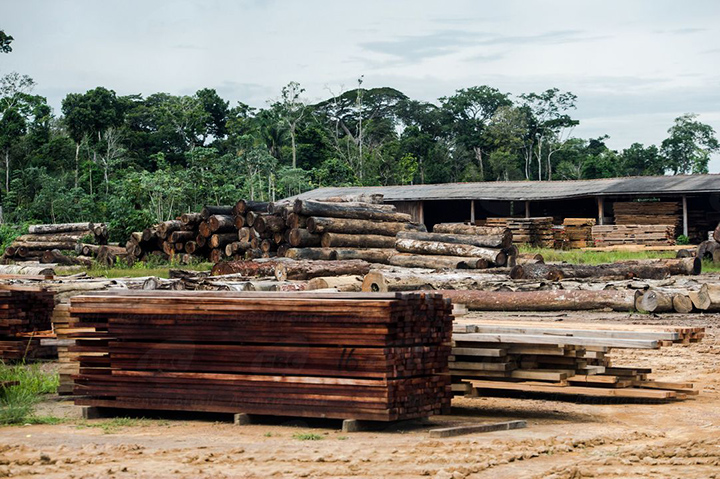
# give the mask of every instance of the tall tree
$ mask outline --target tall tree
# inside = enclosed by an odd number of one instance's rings
[[[704,174],[708,172],[708,165],[711,154],[720,151],[720,144],[716,138],[714,129],[709,125],[697,121],[697,115],[689,113],[676,118],[673,125],[668,131],[669,137],[662,142],[661,151],[667,160],[668,167],[675,174]]]
[[[10,44],[11,44],[14,39],[12,36],[8,35],[2,30],[0,30],[0,52],[4,53],[8,53],[12,52],[12,48]]]
[[[10,150],[20,139],[26,132],[26,125],[25,118],[20,114],[16,108],[9,108],[4,111],[0,120],[0,148],[3,151],[5,164],[5,191],[9,193],[10,187]]]
[[[281,98],[280,102],[275,104],[283,122],[287,127],[290,135],[292,152],[292,169],[297,168],[297,156],[296,137],[298,124],[303,119],[306,109],[306,103],[299,97],[305,90],[301,88],[299,83],[292,81],[282,89]]]

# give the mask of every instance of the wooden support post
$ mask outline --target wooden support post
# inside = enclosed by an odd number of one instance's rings
[[[598,207],[598,224],[600,225],[604,225],[604,198],[601,197],[597,199]]]
[[[362,430],[362,423],[355,419],[347,419],[343,420],[342,427],[342,432],[346,433],[351,432],[357,432]]]
[[[233,415],[233,423],[236,425],[248,425],[252,423],[250,415],[249,415],[245,413],[238,413]]]
[[[686,195],[682,196],[683,219],[683,235],[688,236],[688,216],[687,199]]]
[[[525,202],[525,218],[530,218],[530,202],[531,201],[527,200]]]
[[[103,412],[100,407],[92,406],[82,406],[81,412],[82,418],[86,420],[103,418],[104,416]]]
[[[474,200],[471,200],[470,207],[470,222],[473,226],[475,223],[475,205]]]

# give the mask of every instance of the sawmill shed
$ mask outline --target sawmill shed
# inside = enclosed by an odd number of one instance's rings
[[[397,205],[398,211],[410,213],[415,221],[424,223],[428,228],[440,222],[480,222],[489,217],[553,217],[557,223],[566,218],[595,218],[600,225],[615,223],[613,205],[618,202],[664,202],[678,205],[678,232],[697,240],[705,239],[706,232],[715,228],[720,220],[720,174],[634,177],[564,181],[522,181],[432,184],[366,187],[325,187],[312,190],[296,196],[303,199],[321,198],[333,196],[365,194],[382,194],[386,203]]]

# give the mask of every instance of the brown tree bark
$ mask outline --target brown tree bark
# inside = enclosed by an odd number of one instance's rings
[[[395,212],[381,206],[386,205],[374,205],[352,206],[341,203],[325,203],[314,201],[297,199],[293,208],[295,213],[307,216],[313,216],[345,218],[397,222],[410,222],[411,218],[409,214]]]
[[[395,244],[395,236],[386,236],[366,234],[352,234],[330,233],[323,233],[321,240],[321,245],[326,248],[331,247],[362,248],[393,248]]]
[[[598,291],[582,290],[504,291],[475,291],[441,290],[432,292],[443,293],[443,297],[451,299],[455,303],[464,304],[470,310],[497,311],[572,311],[610,309],[616,311],[628,312],[634,309],[634,293],[626,290],[602,290]]]
[[[278,281],[311,279],[316,277],[327,276],[358,275],[364,275],[368,273],[371,267],[370,263],[360,260],[332,261],[315,261],[309,260],[303,261],[289,262],[278,264],[275,269],[275,276]]]
[[[397,239],[404,239],[455,244],[468,245],[480,247],[495,248],[506,248],[512,245],[512,236],[508,229],[507,234],[485,235],[473,235],[446,233],[430,233],[403,231],[397,233]]]
[[[338,218],[326,217],[309,217],[307,220],[307,230],[313,233],[324,233],[329,232],[333,233],[354,234],[372,234],[390,236],[394,236],[402,231],[413,231],[422,232],[427,230],[424,225],[406,222],[385,222],[357,219]]]
[[[397,239],[395,245],[398,251],[411,253],[455,256],[474,257],[484,259],[498,266],[503,266],[506,262],[506,256],[501,250],[467,245],[421,241],[406,239]]]

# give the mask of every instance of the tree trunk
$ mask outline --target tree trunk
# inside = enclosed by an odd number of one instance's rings
[[[233,274],[237,274],[249,277],[271,277],[275,275],[275,267],[282,261],[278,260],[254,260],[252,261],[237,261],[223,262],[215,264],[211,271],[211,276],[217,276]]]
[[[194,231],[173,231],[169,236],[169,241],[173,243],[177,243],[181,242],[184,243],[190,241],[194,241],[196,235]]]
[[[659,265],[666,266],[669,270],[671,275],[697,275],[701,273],[702,267],[702,261],[696,257],[688,257],[690,258],[668,259],[663,258],[659,259],[633,260],[621,261],[613,264],[641,265]]]
[[[352,206],[340,203],[325,203],[314,201],[297,199],[293,208],[295,213],[307,216],[314,216],[344,218],[382,221],[397,222],[410,222],[412,217],[408,214],[389,211],[381,205],[374,205]]]
[[[301,261],[282,263],[277,265],[275,269],[275,276],[278,281],[311,279],[316,277],[329,276],[356,275],[364,275],[368,273],[371,267],[370,263],[360,260],[332,261]]]
[[[329,232],[333,233],[354,234],[372,234],[390,236],[395,236],[398,232],[405,231],[416,231],[421,232],[426,231],[425,225],[406,222],[383,222],[355,219],[324,217],[309,217],[306,222],[308,231],[319,234]]]
[[[299,260],[303,259],[310,260],[333,260],[337,259],[335,252],[335,250],[326,248],[289,248],[284,253],[283,257]],[[277,254],[281,254],[279,250]]]
[[[200,213],[203,220],[207,220],[210,216],[215,215],[233,215],[233,206],[222,206],[206,205],[201,211]]]
[[[261,234],[265,232],[274,233],[283,232],[286,228],[285,221],[281,217],[272,215],[264,215],[257,218],[254,223],[253,227]]]
[[[288,237],[288,241],[292,247],[316,247],[321,245],[321,235],[311,234],[307,229],[298,228],[290,230]]]
[[[451,299],[454,304],[464,304],[469,310],[492,311],[576,311],[610,309],[616,311],[626,312],[634,310],[634,295],[631,291],[623,290],[602,290],[598,291],[584,290],[502,291],[475,291],[441,290],[433,292],[442,294],[444,298]]]
[[[445,269],[483,269],[488,268],[489,264],[487,260],[479,258],[448,256],[426,255],[415,255],[403,253],[391,255],[388,261],[390,265],[412,268]]]
[[[718,243],[720,243],[720,224],[718,224],[718,225],[713,232],[713,239]]]
[[[317,277],[310,280],[307,284],[307,290],[312,290],[333,288],[341,292],[360,292],[363,280],[362,276],[354,276],[350,275],[348,276],[324,277]]]
[[[221,234],[214,234],[209,238],[208,245],[212,248],[222,248],[224,249],[227,244],[237,241],[237,235],[234,233],[223,233]]]
[[[715,251],[720,248],[720,243],[713,240],[708,240],[700,243],[697,247],[696,253],[696,257],[701,259],[712,259]]]
[[[698,303],[694,302],[696,307],[700,310],[710,312],[720,312],[720,284],[709,284],[707,283],[702,286],[698,292]]]
[[[233,216],[227,215],[211,215],[206,221],[212,233],[223,233],[233,231],[235,230],[235,220]]]
[[[77,232],[88,233],[93,231],[95,225],[92,223],[65,223],[63,224],[49,224],[33,225],[29,226],[28,231],[31,234],[46,234],[69,233]]]
[[[203,219],[201,213],[184,213],[181,217],[181,222],[186,226],[197,227],[201,223]]]
[[[405,231],[401,231],[397,233],[397,238],[404,239],[434,242],[467,245],[492,248],[508,248],[512,243],[512,236],[508,230],[507,234],[479,236],[480,235],[461,235],[446,233],[429,233]]]
[[[487,236],[498,235],[510,235],[512,240],[512,233],[507,227],[496,227],[482,226],[468,225],[460,223],[442,223],[433,226],[433,233],[440,233],[462,235]]]
[[[6,179],[6,192],[9,192],[9,177],[10,165],[9,148],[5,148],[5,159]]]
[[[159,238],[163,239],[167,239],[172,232],[179,231],[183,229],[183,223],[178,220],[171,220],[160,223],[156,227]]]
[[[507,281],[507,277],[503,275],[464,272],[430,273],[417,273],[405,271],[390,271],[372,270],[363,278],[362,291],[367,292],[381,292],[410,291],[430,289],[454,289],[473,290],[482,289],[487,281]]]
[[[0,265],[0,274],[9,275],[22,275],[43,276],[47,276],[51,277],[55,275],[55,271],[52,267],[36,266],[8,265]]]
[[[501,266],[505,264],[506,260],[506,255],[500,250],[467,245],[410,240],[411,239],[397,239],[395,245],[398,251],[411,253],[456,256],[471,257],[484,259],[496,265]]]
[[[351,234],[329,233],[323,233],[321,240],[321,245],[326,248],[331,247],[362,248],[393,248],[396,240],[394,236],[386,236],[366,234]]]
[[[75,167],[74,188],[78,188],[79,174],[79,159],[80,143],[76,143],[75,160]]]
[[[335,259],[340,260],[360,259],[371,263],[384,264],[389,264],[389,259],[398,252],[393,248],[371,248],[369,249],[335,249]]]
[[[93,262],[89,259],[82,259],[78,257],[64,255],[60,250],[54,249],[43,252],[40,262],[45,264],[50,263],[65,265],[74,265],[91,266]]]
[[[654,290],[652,290],[642,294],[639,305],[636,304],[638,310],[653,313],[660,313],[673,311],[673,298],[671,294],[666,294],[662,292]]]
[[[250,211],[262,212],[263,213],[268,212],[269,202],[248,201],[241,199],[233,206],[232,214],[237,215],[241,215],[245,214]]]
[[[566,278],[605,278],[630,279],[634,278],[651,279],[664,279],[671,275],[668,267],[660,264],[630,264],[614,263],[593,266],[589,265],[554,264],[535,264],[517,265],[512,269],[511,278],[516,279],[528,279],[557,281]]]

